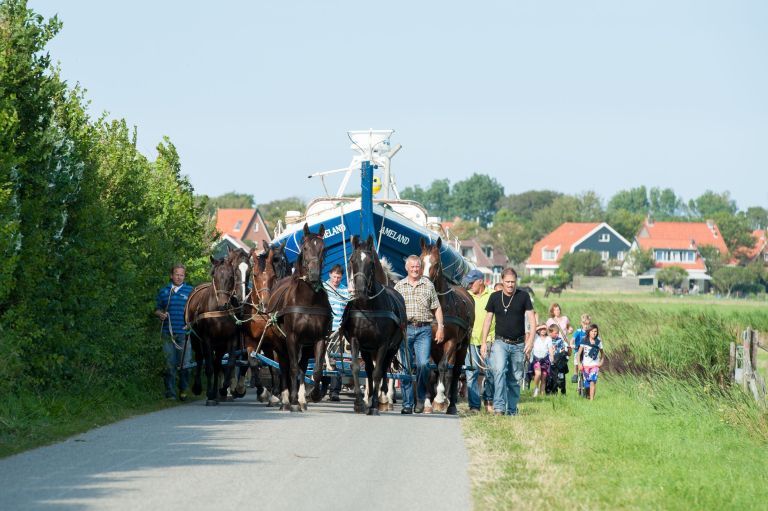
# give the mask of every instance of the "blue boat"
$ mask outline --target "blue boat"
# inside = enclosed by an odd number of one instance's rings
[[[326,248],[323,275],[324,280],[330,268],[337,264],[345,268],[351,252],[351,238],[354,234],[364,239],[369,235],[373,236],[379,256],[389,262],[394,272],[402,277],[406,274],[404,262],[409,255],[421,253],[421,241],[435,242],[442,236],[441,258],[445,277],[458,284],[463,276],[475,266],[462,257],[459,251],[441,230],[439,220],[429,217],[424,207],[416,202],[400,199],[389,169],[391,159],[401,147],[391,149],[389,140],[394,130],[348,131],[353,148],[357,153],[348,167],[332,171],[320,172],[309,177],[321,177],[325,188],[325,177],[331,174],[343,173],[344,177],[336,195],[327,195],[311,201],[303,215],[298,212],[289,212],[286,216],[286,227],[273,239],[273,246],[286,242],[286,254],[291,262],[296,260],[303,237],[303,225],[308,224],[311,232],[317,232],[321,224],[325,227],[324,239]],[[361,172],[361,197],[343,196],[351,174]],[[375,169],[381,173],[382,190],[376,190],[373,175]],[[372,197],[378,191],[383,192],[381,199]],[[344,279],[348,273],[345,269]]]

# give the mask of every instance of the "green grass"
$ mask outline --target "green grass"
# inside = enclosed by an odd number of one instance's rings
[[[88,394],[65,393],[53,391],[41,395],[29,394],[6,396],[0,404],[0,458],[32,448],[56,442],[90,429],[124,419],[134,415],[146,413],[171,406],[175,406],[176,402],[164,400],[161,393],[148,394],[139,388],[123,386],[120,390],[114,389],[91,388]],[[162,385],[158,382],[155,386],[148,385],[148,388],[160,389]]]
[[[768,498],[768,488],[760,474],[768,473],[768,423],[764,412],[759,412],[751,402],[717,391],[716,395],[703,393],[699,386],[663,378],[647,380],[634,377],[614,377],[601,380],[595,401],[589,402],[571,394],[566,397],[545,397],[534,401],[524,396],[519,417],[472,416],[464,419],[464,429],[469,442],[472,461],[473,496],[476,508],[507,509],[762,509]]]

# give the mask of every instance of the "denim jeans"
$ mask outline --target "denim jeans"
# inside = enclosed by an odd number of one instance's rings
[[[407,341],[401,346],[400,355],[404,366],[412,371],[415,364],[419,400],[422,401],[426,398],[426,385],[429,380],[430,374],[429,361],[431,349],[432,337],[432,329],[430,325],[419,327],[409,325],[407,328]],[[413,386],[411,381],[403,380],[402,383],[403,403],[402,404],[403,408],[412,408],[414,404]],[[405,349],[406,344],[408,352],[406,353]]]
[[[523,375],[524,367],[524,352],[525,342],[514,345],[506,343],[501,340],[496,340],[493,344],[491,354],[491,363],[494,379],[494,396],[493,403],[494,411],[513,415],[517,414],[517,406],[520,395],[520,387],[519,382]]]
[[[494,396],[494,378],[491,363],[491,348],[487,352],[484,362],[486,368],[485,371],[485,376],[483,384],[483,388],[482,397],[485,402],[493,402]]]
[[[169,335],[163,334],[163,348],[166,358],[166,368],[165,377],[166,397],[176,397],[176,377],[184,346],[184,339],[176,337],[176,343],[183,348],[179,350],[173,343]],[[179,373],[179,388],[183,393],[188,387],[188,381],[189,371],[187,368],[192,365],[192,350],[191,343],[187,342],[185,354],[183,368]]]
[[[481,404],[480,399],[480,395],[478,381],[481,372],[480,365],[481,358],[479,346],[470,344],[466,356],[464,364],[467,369],[465,371],[467,390],[468,404],[471,409],[479,409]]]

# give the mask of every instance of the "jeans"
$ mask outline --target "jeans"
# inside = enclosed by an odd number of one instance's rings
[[[419,327],[408,325],[407,330],[407,341],[401,346],[400,353],[401,359],[405,367],[412,372],[415,363],[419,400],[422,401],[426,398],[426,386],[429,381],[430,374],[429,361],[431,349],[432,337],[432,330],[431,325]],[[402,383],[403,403],[402,404],[403,408],[413,408],[414,402],[413,385],[411,381],[403,380]]]
[[[494,396],[494,378],[491,363],[491,350],[489,349],[485,358],[484,363],[486,368],[485,373],[485,378],[483,384],[483,388],[482,397],[484,401],[489,403],[493,402]]]
[[[480,397],[478,381],[481,372],[480,365],[481,358],[479,346],[470,344],[466,356],[464,364],[467,369],[465,370],[467,390],[468,404],[470,409],[480,409]]]
[[[491,352],[491,363],[494,379],[494,396],[493,403],[494,411],[513,415],[517,415],[517,406],[520,395],[520,387],[519,382],[523,375],[524,369],[524,351],[525,343],[512,345],[497,339],[493,344]]]
[[[175,338],[177,343],[182,349],[176,348],[168,334],[163,334],[163,348],[166,358],[166,368],[165,377],[166,397],[176,397],[176,387],[175,387],[177,371],[182,355],[182,351],[184,347],[184,339],[180,336]],[[188,387],[188,380],[189,372],[188,367],[192,366],[192,350],[191,343],[187,342],[185,351],[183,368],[179,373],[179,388],[183,393]]]

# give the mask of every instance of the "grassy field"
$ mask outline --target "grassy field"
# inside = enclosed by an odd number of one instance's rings
[[[748,396],[727,384],[728,343],[747,325],[768,331],[766,303],[693,298],[566,293],[555,299],[575,322],[582,312],[588,312],[601,327],[612,374],[602,374],[595,402],[578,399],[571,384],[568,396],[532,398],[524,391],[519,417],[466,416],[462,421],[470,453],[474,503],[477,509],[764,509],[768,498],[768,488],[763,479],[768,470],[768,412]],[[550,303],[540,298],[537,308],[542,314]],[[761,368],[768,367],[768,353],[762,352]]]

